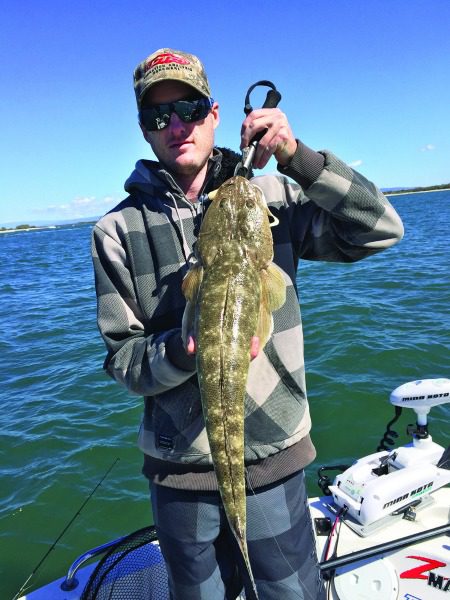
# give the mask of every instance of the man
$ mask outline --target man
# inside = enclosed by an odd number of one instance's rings
[[[195,339],[189,338],[186,348],[181,338],[181,325],[185,302],[180,286],[192,258],[192,250],[207,203],[204,196],[232,176],[237,155],[214,147],[214,132],[219,123],[219,105],[212,98],[203,64],[193,55],[165,48],[154,52],[135,69],[134,80],[141,129],[159,161],[140,160],[124,187],[130,196],[99,221],[93,231],[93,256],[96,278],[99,328],[108,349],[105,370],[129,390],[145,397],[145,409],[138,442],[145,455],[143,471],[150,481],[153,514],[167,567],[172,598],[179,600],[236,598],[242,586],[232,542],[221,507],[204,426],[195,368]],[[287,285],[287,302],[274,313],[274,333],[262,352],[254,351],[248,379],[245,409],[245,451],[247,486],[247,536],[253,572],[261,599],[323,598],[302,470],[315,458],[305,386],[302,328],[295,284],[298,259],[353,262],[391,246],[403,236],[403,227],[397,213],[377,188],[330,153],[313,151],[294,137],[285,115],[278,109],[254,109],[241,126],[241,147],[246,147],[257,132],[264,131],[253,162],[255,168],[263,168],[273,154],[281,175],[261,176],[256,180],[279,223],[273,230],[275,263],[282,269]]]

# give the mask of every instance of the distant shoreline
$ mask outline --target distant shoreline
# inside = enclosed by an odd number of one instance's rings
[[[47,226],[33,226],[25,228],[25,227],[6,229],[0,229],[0,234],[5,233],[9,233],[27,231],[32,231],[43,230],[53,228],[55,227],[51,225]]]
[[[26,226],[20,226],[13,228],[4,228],[0,227],[0,234],[5,233],[27,232],[32,231],[38,231],[58,229],[77,226],[81,226],[95,223],[95,221],[79,221],[79,222],[59,224],[58,225],[52,224],[46,225],[32,226],[34,225]]]
[[[72,223],[73,224],[68,223],[63,225],[53,225],[55,224],[36,226],[31,225],[29,226],[18,226],[14,228],[4,228],[0,227],[0,234],[5,233],[13,233],[23,231],[32,231],[53,229],[75,225],[79,225],[95,223],[96,221],[87,220],[89,221],[83,221]],[[450,191],[450,184],[443,184],[446,186],[444,187],[417,188],[394,190],[389,191],[385,190],[382,190],[385,196],[395,196],[426,193],[444,191]]]
[[[389,196],[400,195],[417,194],[435,192],[446,191],[450,191],[450,187],[440,187],[442,188],[419,189],[414,188],[410,190],[388,191],[383,191],[384,195]]]

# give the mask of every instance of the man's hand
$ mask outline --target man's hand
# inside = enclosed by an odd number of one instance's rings
[[[181,335],[181,331],[175,331],[166,341],[166,354],[171,363],[178,368],[185,371],[195,371],[196,365],[195,356],[187,352],[184,341]]]
[[[189,334],[187,337],[185,348],[187,354],[190,355],[194,355],[196,352],[196,341],[193,335]]]
[[[286,116],[282,111],[277,108],[270,109],[256,109],[251,112],[243,122],[241,130],[241,149],[247,147],[255,135],[261,131],[267,130],[261,139],[258,144],[253,162],[253,167],[258,168],[263,168],[267,163],[273,154],[280,165],[285,166],[289,163],[297,148],[297,142],[292,132]]]

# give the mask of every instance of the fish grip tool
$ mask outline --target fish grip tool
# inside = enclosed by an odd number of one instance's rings
[[[253,108],[250,103],[250,96],[252,92],[256,87],[261,86],[269,87],[265,101],[262,108],[276,108],[282,97],[273,83],[267,80],[261,80],[250,86],[246,94],[245,99],[244,113],[248,116],[253,110]],[[238,163],[235,169],[234,175],[242,176],[248,179],[249,177],[255,153],[258,143],[265,134],[267,130],[259,131],[252,139],[248,147],[244,148],[242,152],[242,161]]]

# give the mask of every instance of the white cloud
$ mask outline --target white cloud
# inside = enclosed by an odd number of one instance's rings
[[[81,196],[74,198],[71,202],[51,205],[44,208],[37,209],[35,212],[41,215],[61,219],[75,219],[95,217],[103,214],[116,205],[121,200],[112,196],[106,196],[99,198],[92,196]]]
[[[75,198],[72,203],[73,206],[81,207],[82,206],[90,206],[95,203],[95,197],[81,197],[79,198]]]
[[[423,152],[429,151],[433,151],[437,148],[432,144],[426,144],[425,146],[421,148],[422,153]]]
[[[348,166],[352,168],[356,168],[362,165],[363,163],[363,161],[359,159],[354,161],[353,161],[349,163],[348,162]]]

